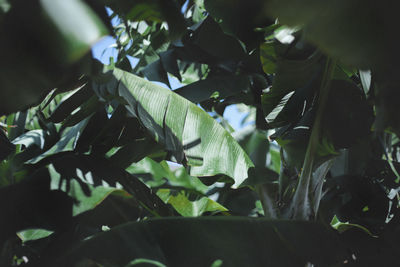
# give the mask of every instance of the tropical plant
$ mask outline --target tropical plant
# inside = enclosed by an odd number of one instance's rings
[[[0,190],[0,266],[323,266],[398,266],[399,209],[400,123],[398,116],[398,54],[393,34],[396,28],[395,9],[390,1],[367,3],[361,1],[227,0],[67,0],[0,0],[1,71]],[[114,38],[117,57],[104,64],[93,58],[89,51],[94,44],[108,34]],[[235,130],[224,115],[227,108],[234,105],[245,115],[240,128]],[[179,80],[179,88],[171,90],[172,79]]]

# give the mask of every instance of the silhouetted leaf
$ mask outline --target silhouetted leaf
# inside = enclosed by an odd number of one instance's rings
[[[207,100],[215,93],[217,93],[218,97],[222,99],[236,94],[243,91],[250,89],[250,80],[248,76],[242,76],[232,75],[212,77],[192,83],[183,87],[174,90],[174,92],[184,97],[192,102],[197,103]]]
[[[347,148],[356,143],[356,142],[370,133],[371,127],[373,120],[373,114],[372,107],[367,103],[363,91],[353,83],[343,80],[332,80],[329,98],[324,114],[323,127],[325,134],[330,138],[337,149],[342,148]]]
[[[0,46],[2,61],[0,77],[0,83],[1,87],[0,98],[5,99],[13,95],[13,101],[3,101],[1,106],[0,113],[5,114],[25,109],[36,104],[43,99],[50,90],[56,87],[69,87],[78,80],[85,68],[89,58],[84,58],[93,44],[106,34],[106,29],[94,12],[84,3],[80,0],[62,1],[58,0],[52,1],[46,0],[25,2],[19,0],[13,2],[12,8],[3,16],[0,31],[0,35],[3,41]],[[79,60],[82,65],[72,65]],[[20,79],[23,72],[24,79]],[[71,20],[71,16],[76,18]]]
[[[331,231],[316,223],[309,222],[271,221],[261,219],[209,217],[208,218],[184,219],[171,218],[130,223],[103,233],[83,242],[70,252],[49,265],[70,266],[82,259],[88,257],[98,262],[110,262],[120,265],[124,265],[136,258],[145,258],[159,261],[165,264],[176,266],[186,265],[195,266],[210,266],[216,259],[220,259],[229,266],[241,266],[245,265],[254,266],[301,266],[309,262],[319,265],[330,265],[342,263],[346,258],[346,253],[335,235]],[[242,248],[246,244],[246,251]]]
[[[215,18],[221,21],[221,25],[227,33],[235,35],[247,44],[252,48],[258,45],[258,42],[263,42],[263,34],[260,32],[255,32],[253,29],[267,26],[273,22],[272,20],[265,15],[266,11],[264,1],[258,0],[243,1],[239,0],[204,0],[206,10]]]
[[[15,145],[9,141],[7,137],[1,129],[0,130],[0,161],[4,160],[7,156],[11,154],[15,149]]]
[[[75,109],[79,107],[91,97],[91,96],[95,93],[91,90],[90,85],[85,84],[82,88],[80,88],[76,91],[63,97],[63,98],[56,108],[52,113],[49,119],[49,121],[56,123],[60,122],[67,118]]]
[[[398,61],[400,55],[396,46],[397,42],[390,37],[392,32],[396,30],[397,25],[396,21],[397,17],[394,11],[394,4],[390,1],[378,2],[365,2],[360,0],[327,2],[326,1],[310,0],[306,2],[291,0],[281,1],[275,0],[267,1],[267,7],[266,12],[278,18],[280,22],[291,26],[298,25],[302,25],[306,38],[317,45],[332,56],[339,59],[348,64],[362,68],[381,67]],[[376,23],[379,21],[384,21],[384,24]]]

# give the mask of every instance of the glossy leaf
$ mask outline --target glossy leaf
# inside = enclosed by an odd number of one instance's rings
[[[194,176],[210,176],[221,173],[232,177],[235,181],[234,186],[239,186],[247,177],[247,171],[253,164],[246,154],[235,141],[229,133],[225,131],[222,127],[200,108],[183,98],[165,88],[153,84],[141,78],[118,69],[113,69],[113,76],[119,81],[118,92],[128,103],[127,108],[130,113],[138,118],[144,126],[152,135],[154,139],[164,145],[167,151],[171,152],[178,162],[186,162],[190,169],[190,174]]]

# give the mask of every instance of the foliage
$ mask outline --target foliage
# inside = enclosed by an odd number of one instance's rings
[[[396,26],[392,3],[365,3],[358,0],[329,2],[325,1],[228,0],[102,0],[31,0],[0,0],[1,71],[0,188],[1,218],[0,223],[0,266],[126,266],[143,265],[166,266],[343,266],[398,265],[399,209],[399,139],[397,53],[396,41],[389,39]],[[115,38],[117,55],[105,66],[91,56],[89,51],[96,41],[108,34]],[[235,104],[246,116],[240,129],[233,129],[227,120],[225,109]],[[180,88],[170,90],[172,79],[179,80]]]

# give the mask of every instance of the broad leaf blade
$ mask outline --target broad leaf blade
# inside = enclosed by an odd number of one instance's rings
[[[127,109],[136,116],[157,141],[163,144],[170,153],[179,161],[186,162],[190,167],[190,175],[197,176],[210,176],[218,174],[225,174],[233,178],[235,182],[234,186],[238,186],[248,177],[247,172],[248,168],[254,165],[233,137],[205,112],[197,106],[167,89],[149,82],[141,78],[119,69],[113,69],[113,75],[119,82],[119,94],[128,102]]]
[[[54,32],[58,34],[59,39],[53,39],[52,42],[56,43],[62,50],[57,50],[58,55],[62,51],[63,57],[60,58],[69,62],[74,62],[83,56],[90,48],[98,40],[108,32],[101,21],[93,11],[86,4],[79,0],[71,0],[67,1],[61,0],[41,0],[41,6],[46,17],[53,28]]]
[[[284,221],[271,221],[263,219],[256,219],[232,217],[203,217],[194,219],[179,219],[175,218],[151,220],[129,223],[112,229],[83,242],[68,254],[58,259],[52,266],[72,266],[78,261],[84,258],[90,258],[96,261],[109,262],[123,266],[136,258],[144,258],[159,261],[170,266],[210,266],[216,259],[221,259],[226,266],[304,266],[307,261],[322,266],[330,266],[341,263],[345,260],[345,248],[341,246],[337,236],[331,231],[316,223],[308,222]],[[242,249],[245,244],[246,249]]]

